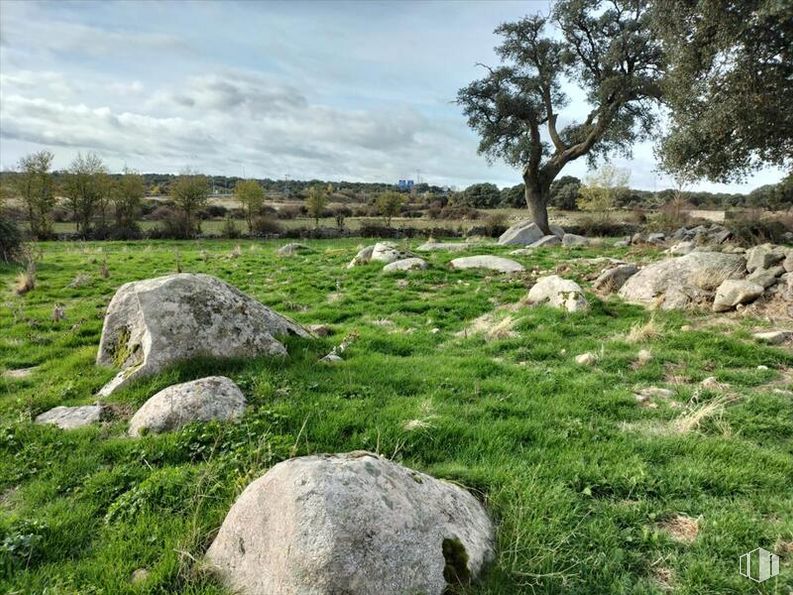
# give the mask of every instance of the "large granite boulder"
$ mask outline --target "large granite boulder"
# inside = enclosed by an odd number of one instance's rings
[[[498,243],[503,245],[510,244],[517,244],[530,245],[545,237],[545,233],[531,220],[524,220],[508,228],[499,238]],[[564,235],[564,231],[559,225],[549,225],[552,234],[562,238]]]
[[[588,309],[589,305],[580,286],[574,281],[562,278],[556,275],[551,275],[538,279],[535,285],[531,288],[527,297],[527,302],[531,304],[547,304],[553,307],[573,312],[582,311]]]
[[[235,383],[227,377],[213,376],[167,387],[147,400],[134,415],[130,421],[128,433],[132,436],[139,436],[145,432],[158,433],[175,430],[192,422],[218,420],[238,420],[244,412],[246,401],[242,393]]]
[[[241,594],[382,595],[417,593],[440,595],[450,585],[467,584],[477,577],[485,564],[494,557],[494,527],[482,505],[463,488],[404,467],[372,453],[356,452],[347,454],[304,456],[279,463],[245,489],[231,508],[207,554],[208,563],[217,569],[231,589]]]
[[[274,337],[293,334],[309,338],[310,334],[298,324],[268,308],[227,283],[210,275],[182,273],[125,284],[117,290],[109,305],[105,318],[96,364],[122,368],[117,376],[101,389],[100,396],[106,396],[135,378],[156,373],[173,363],[198,356],[226,358],[265,355],[286,356],[286,347]]]
[[[485,269],[503,273],[508,273],[521,272],[525,270],[521,264],[513,260],[501,257],[488,255],[480,255],[476,256],[464,257],[453,259],[450,263],[451,267],[458,270],[467,269]]]
[[[740,279],[746,276],[745,258],[741,255],[696,251],[681,257],[668,259],[646,266],[637,273],[629,277],[619,290],[619,295],[628,302],[664,309],[678,309],[709,304],[716,288],[727,279]]]

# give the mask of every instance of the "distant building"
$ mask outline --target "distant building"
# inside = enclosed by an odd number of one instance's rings
[[[400,179],[398,182],[398,188],[401,190],[405,191],[405,190],[409,191],[413,189],[414,185],[414,180],[410,180]]]

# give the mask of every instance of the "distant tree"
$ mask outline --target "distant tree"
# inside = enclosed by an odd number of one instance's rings
[[[180,212],[180,236],[189,238],[200,232],[200,220],[197,213],[207,205],[209,194],[209,187],[207,177],[186,169],[170,186],[170,195],[174,204]]]
[[[27,214],[31,236],[35,239],[45,239],[52,235],[52,211],[56,203],[53,188],[53,182],[50,170],[54,156],[50,151],[43,150],[20,158],[19,165],[20,173],[17,190],[24,204]]]
[[[586,184],[580,188],[580,195],[577,205],[583,210],[594,213],[600,218],[604,220],[608,219],[611,211],[615,208],[617,193],[622,189],[626,189],[630,174],[625,170],[621,170],[607,163],[587,178]]]
[[[491,183],[478,183],[470,186],[457,195],[459,200],[455,201],[456,206],[466,206],[483,209],[494,208],[499,206],[501,199],[501,195],[497,186]]]
[[[656,118],[652,103],[660,97],[661,50],[651,34],[647,3],[643,0],[561,0],[554,5],[552,17],[561,32],[559,37],[545,35],[547,19],[539,16],[526,17],[518,22],[501,24],[495,31],[504,38],[497,50],[503,64],[496,68],[488,68],[488,75],[459,90],[457,100],[468,119],[468,123],[480,136],[479,152],[490,160],[501,159],[521,170],[525,186],[525,199],[535,223],[546,233],[550,233],[547,210],[550,199],[550,185],[566,164],[586,155],[591,162],[616,150],[627,154],[635,141],[650,136]],[[565,75],[577,81],[586,92],[591,111],[583,122],[557,130],[557,111],[569,103],[562,89],[562,79]],[[541,127],[547,127],[548,142],[542,138]]]
[[[562,210],[576,210],[581,182],[579,178],[572,176],[563,176],[552,183],[550,187],[550,204]]]
[[[101,215],[100,227],[105,227],[106,209],[109,197],[109,179],[107,175],[107,169],[102,160],[97,154],[90,152],[84,156],[79,152],[69,167],[64,189],[76,223],[77,232],[83,237],[89,237],[95,215]]]
[[[400,213],[400,211],[403,201],[403,197],[400,193],[393,191],[387,191],[378,195],[375,204],[378,211],[384,219],[386,227],[390,227],[392,218]]]
[[[325,188],[320,184],[315,184],[308,188],[306,203],[306,208],[308,213],[315,221],[315,227],[319,227],[319,220],[323,213],[329,201],[327,188]]]
[[[671,110],[671,125],[661,147],[661,156],[667,170],[685,172],[719,182],[741,180],[747,173],[764,164],[793,168],[793,32],[793,4],[788,0],[743,0],[736,2],[721,0],[657,0],[653,2],[652,22],[663,45],[668,66],[663,88],[665,100]]]
[[[254,217],[260,213],[264,205],[265,196],[264,191],[260,184],[255,180],[244,180],[236,183],[234,193],[237,200],[242,204],[245,211],[246,220],[248,224],[248,228],[252,230],[252,221]]]
[[[518,185],[503,188],[500,192],[500,196],[499,205],[503,208],[516,208],[525,207],[525,191],[524,184],[518,184]]]
[[[111,195],[113,205],[116,231],[117,235],[123,237],[135,237],[139,231],[137,220],[141,213],[142,201],[145,195],[145,185],[142,176],[136,172],[125,168],[122,176],[114,183]]]

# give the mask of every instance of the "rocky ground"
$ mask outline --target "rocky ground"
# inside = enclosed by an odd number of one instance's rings
[[[792,250],[781,245],[741,248],[718,225],[616,240],[591,240],[554,227],[551,237],[520,223],[495,242],[309,242],[298,244],[248,242],[43,244],[35,287],[21,296],[12,293],[13,268],[0,271],[6,281],[0,343],[0,546],[5,590],[13,592],[274,592],[425,593],[600,592],[619,590],[737,592],[747,585],[735,569],[735,556],[761,545],[783,556],[782,584],[793,584],[788,558],[793,547],[793,391]]]

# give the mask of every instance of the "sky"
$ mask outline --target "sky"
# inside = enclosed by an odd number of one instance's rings
[[[494,27],[532,13],[549,11],[548,1],[379,1],[157,2],[43,2],[0,0],[0,169],[12,169],[22,155],[45,148],[55,153],[54,168],[66,168],[78,152],[98,152],[112,172],[128,167],[143,172],[177,173],[189,167],[208,174],[281,179],[311,179],[386,182],[406,178],[462,188],[474,183],[491,182],[503,187],[521,183],[519,171],[501,162],[491,164],[476,152],[478,141],[455,102],[457,90],[484,73],[475,63],[496,64]],[[657,171],[651,142],[637,145],[630,160],[615,158],[615,164],[630,171],[632,187],[654,190],[674,185]],[[689,189],[741,192],[782,179],[780,170],[766,169],[739,184],[696,183]],[[565,85],[572,102],[560,117],[562,123],[582,118],[589,112],[578,88]],[[583,159],[566,166],[561,175],[587,176],[587,165]]]

